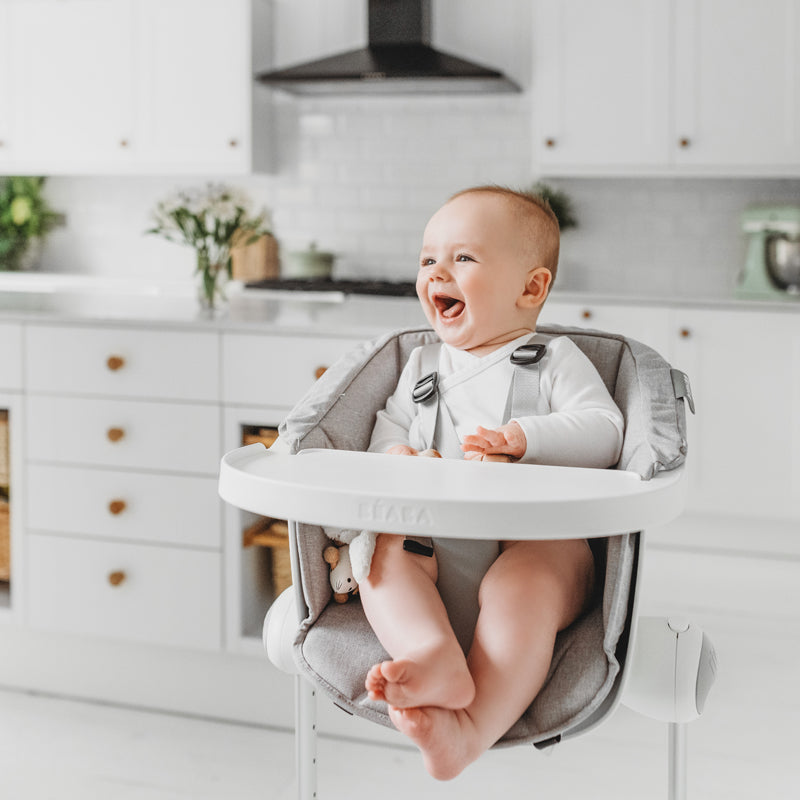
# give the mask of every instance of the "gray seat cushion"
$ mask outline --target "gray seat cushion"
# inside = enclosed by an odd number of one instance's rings
[[[523,716],[497,744],[543,741],[581,730],[597,721],[611,705],[624,666],[640,536],[635,532],[593,542],[602,594],[593,608],[558,637],[546,684]],[[294,585],[305,613],[295,640],[295,657],[299,667],[345,710],[392,727],[384,705],[367,699],[363,683],[370,666],[388,657],[372,632],[358,601],[340,605],[331,602],[328,569],[321,556],[332,532],[316,526],[299,525],[292,541],[301,575]],[[650,348],[622,337],[593,331],[550,327],[538,329],[543,334],[568,335],[594,363],[625,418],[626,428],[619,468],[637,472],[645,479],[683,463],[686,454],[684,405],[675,398],[669,365]],[[414,347],[437,339],[431,330],[417,329],[394,333],[358,348],[329,369],[281,425],[281,436],[294,452],[311,447],[366,450],[376,415],[394,389],[400,370]]]

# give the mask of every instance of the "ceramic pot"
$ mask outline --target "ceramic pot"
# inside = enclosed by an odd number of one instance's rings
[[[317,250],[316,245],[312,243],[307,251],[295,251],[285,254],[281,261],[281,276],[287,278],[322,278],[329,277],[332,273],[335,256],[331,253]]]

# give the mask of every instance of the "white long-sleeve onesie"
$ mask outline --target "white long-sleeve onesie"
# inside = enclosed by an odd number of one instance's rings
[[[619,457],[624,427],[623,418],[592,363],[568,337],[556,337],[546,341],[547,351],[540,363],[540,390],[535,414],[516,418],[526,435],[527,449],[520,461],[527,463],[602,468],[615,464]],[[529,333],[486,356],[478,357],[445,344],[441,346],[438,366],[440,397],[451,417],[460,441],[468,434],[474,434],[478,426],[497,429],[502,423],[515,366],[509,361],[512,351],[530,340]],[[412,398],[412,387],[422,375],[420,361],[421,347],[412,353],[384,410],[378,413],[369,449],[374,452],[385,452],[394,445],[407,445],[419,450],[427,445],[422,439],[418,409]]]

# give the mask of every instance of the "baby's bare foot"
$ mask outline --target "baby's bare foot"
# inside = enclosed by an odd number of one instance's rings
[[[389,715],[396,728],[414,742],[420,749],[426,769],[431,776],[439,780],[451,780],[460,774],[467,766],[478,758],[485,749],[481,744],[473,723],[465,709],[455,710],[432,707],[403,709],[389,706]]]
[[[439,658],[424,662],[418,662],[411,659],[400,659],[382,662],[373,666],[366,677],[365,686],[371,699],[385,701],[392,706],[403,708],[434,705],[445,709],[457,709],[466,707],[474,700],[475,686],[465,662],[453,664],[446,659]]]

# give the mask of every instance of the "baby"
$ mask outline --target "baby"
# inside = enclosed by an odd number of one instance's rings
[[[567,337],[535,337],[537,319],[557,270],[559,226],[551,209],[536,197],[497,187],[479,187],[456,194],[433,215],[425,229],[416,288],[423,310],[442,342],[434,369],[438,381],[439,413],[433,442],[414,392],[425,391],[423,347],[413,352],[385,409],[378,414],[369,450],[415,456],[431,447],[469,459],[605,468],[618,461],[624,421],[593,365]],[[427,771],[437,779],[452,779],[498,740],[526,710],[541,688],[549,671],[556,635],[588,609],[594,586],[594,560],[586,540],[504,541],[480,584],[478,621],[466,656],[455,633],[437,585],[440,566],[436,551],[400,535],[379,534],[368,578],[361,583],[361,598],[369,623],[391,659],[372,666],[365,683],[371,699],[386,701],[393,724],[420,748]],[[536,407],[506,418],[519,404],[510,402],[516,366],[509,357],[516,351],[540,357]],[[544,342],[545,349],[527,347]]]

